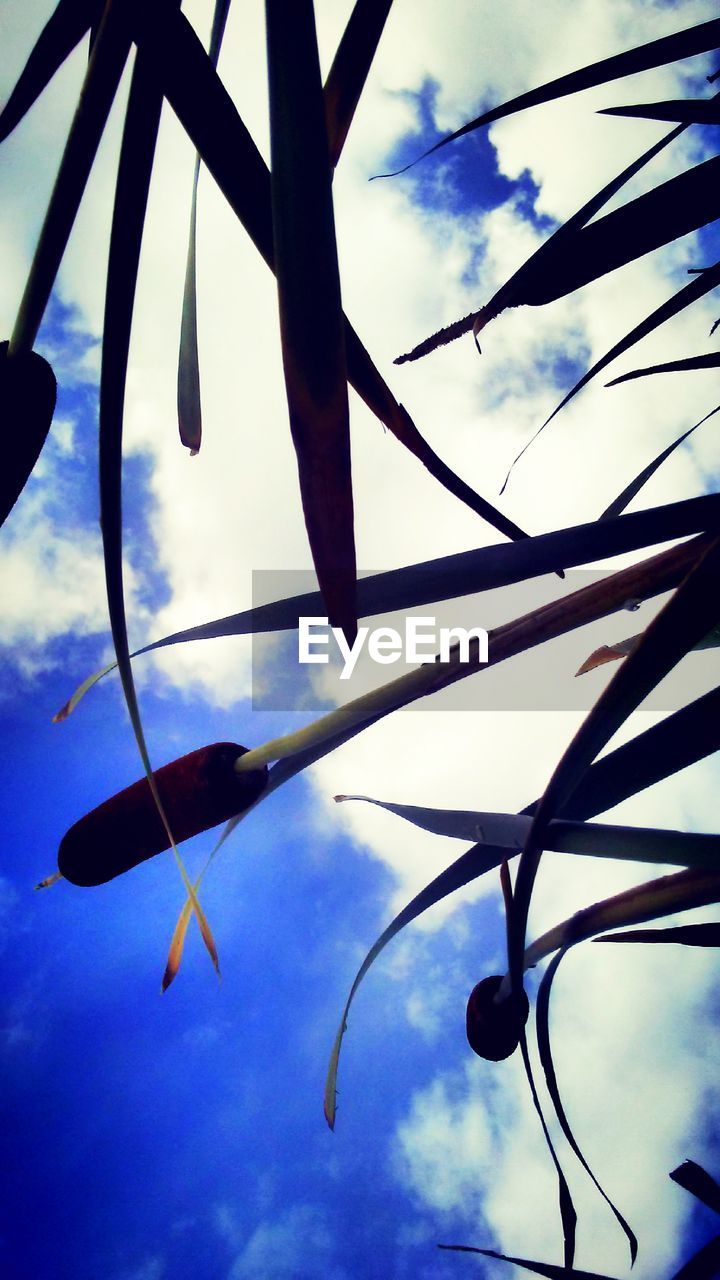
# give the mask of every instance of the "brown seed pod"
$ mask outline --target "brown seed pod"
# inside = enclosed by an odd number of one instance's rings
[[[473,988],[468,1000],[466,1018],[467,1039],[474,1052],[484,1059],[499,1061],[509,1057],[516,1048],[529,1013],[529,1002],[524,990],[520,996],[513,994],[495,1004],[495,997],[503,981],[502,975],[493,975],[484,979]]]
[[[170,844],[146,777],[105,801],[74,824],[61,840],[58,856],[59,870],[66,879],[77,885],[86,886],[101,884],[169,848]],[[234,772],[234,761],[248,749],[233,743],[223,742],[204,747],[188,754],[155,771],[155,780],[175,841],[179,843],[246,810],[263,791],[267,780],[267,767],[242,773]]]
[[[56,379],[48,362],[36,352],[21,352],[8,357],[9,342],[0,342],[0,451],[3,459],[0,468],[0,524],[2,524],[17,500],[36,463],[50,427],[55,406],[57,390]]]

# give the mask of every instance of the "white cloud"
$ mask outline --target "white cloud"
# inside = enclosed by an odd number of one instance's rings
[[[347,1273],[334,1262],[334,1245],[332,1233],[324,1211],[313,1205],[299,1203],[260,1222],[255,1226],[234,1261],[228,1274],[228,1280],[255,1280],[259,1275],[265,1280],[295,1280],[321,1274],[329,1280],[347,1280]]]

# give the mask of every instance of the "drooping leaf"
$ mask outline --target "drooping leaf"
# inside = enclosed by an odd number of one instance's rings
[[[680,313],[720,284],[720,261],[698,276],[657,308],[618,342],[585,373],[564,397],[545,421],[534,438],[538,435],[569,402],[594,378],[615,359],[663,324]]]
[[[103,7],[103,0],[59,0],[33,48],[17,82],[0,115],[0,143],[9,135],[45,90],[59,68],[91,27],[98,20]]]
[[[712,50],[720,46],[720,20],[716,19],[604,59],[546,83],[482,114],[445,137],[421,155],[418,160],[422,159],[468,133],[533,106],[540,105],[623,77]],[[412,166],[408,165],[395,173],[381,176],[396,176]]]
[[[717,872],[692,868],[647,882],[584,908],[544,933],[527,948],[524,958],[524,968],[531,968],[552,953],[603,933],[607,930],[645,923],[701,906],[714,905],[720,900],[720,876]]]
[[[400,364],[417,359],[472,330],[477,343],[478,336],[488,323],[509,307],[517,306],[537,289],[538,282],[547,282],[563,272],[565,259],[576,257],[579,233],[616,193],[664,149],[683,133],[685,126],[678,126],[644,152],[589,199],[538,248],[496,292],[488,303],[479,310],[442,329],[416,346],[411,352],[397,358],[395,363]]]
[[[359,100],[392,4],[392,0],[356,0],[355,4],[338,47],[324,87],[324,100],[330,162],[333,167],[337,165]]]
[[[143,7],[132,14],[137,38],[152,57],[158,81],[205,164],[268,266],[274,271],[274,261],[270,182],[266,165],[196,35],[183,14],[168,9],[168,0],[158,0],[157,5]],[[508,537],[525,537],[523,530],[460,479],[430,448],[405,408],[397,402],[348,320],[344,321],[348,380],[371,410],[445,488]]]
[[[549,1280],[614,1280],[614,1278],[603,1274],[581,1270],[531,1260],[503,1254],[494,1250],[477,1248],[472,1246],[453,1244],[441,1244],[437,1247],[443,1250],[475,1254],[510,1263],[538,1275],[545,1277]]]
[[[99,481],[101,526],[108,606],[114,647],[126,704],[152,798],[194,909],[204,941],[215,968],[219,972],[217,952],[209,924],[197,898],[176,844],[154,777],[141,720],[130,659],[125,610],[122,549],[122,445],[125,387],[136,283],[146,208],[163,97],[153,75],[151,62],[143,49],[137,50],[123,132],[112,221],[107,272],[99,403]],[[106,41],[104,16],[89,67],[95,64]],[[106,13],[115,13],[113,5]]]
[[[296,453],[305,522],[318,581],[331,624],[342,629],[351,644],[357,633],[356,593],[356,564],[344,328],[332,195],[332,182],[312,0],[298,0],[289,7],[276,0],[265,0],[270,105],[272,218],[282,354],[291,431]]]
[[[549,823],[546,836],[546,849],[584,856],[593,856],[685,866],[720,866],[720,836],[666,830],[556,819]],[[531,815],[473,811],[446,810],[396,804],[358,795],[335,796],[336,802],[363,801],[388,811],[433,834],[495,845],[505,845],[511,857],[523,848],[532,820]]]
[[[589,819],[720,748],[720,692],[717,688],[592,764],[567,804],[560,809],[560,815]],[[334,1126],[336,1084],[340,1050],[350,1007],[360,983],[376,958],[393,937],[432,906],[502,863],[508,856],[508,847],[477,844],[456,860],[420,892],[390,923],[368,953],[353,983],[330,1059],[325,1090],[325,1112],[330,1128]],[[549,952],[565,944],[561,927]],[[522,811],[526,815],[533,814],[540,802],[535,800]],[[686,891],[691,895],[699,890],[696,879]],[[286,762],[282,761],[270,771],[269,780]],[[632,905],[637,911],[643,907],[633,894]],[[701,895],[708,889],[704,880],[700,885]],[[605,926],[601,922],[596,932],[603,932]],[[673,883],[671,893],[677,893],[677,883]],[[614,921],[610,915],[608,926]]]
[[[663,944],[673,943],[687,946],[708,947],[720,947],[720,923],[702,924],[651,929],[642,929],[608,935],[594,939],[595,942],[607,942]]]
[[[720,1185],[709,1173],[693,1160],[687,1159],[670,1173],[670,1178],[700,1200],[709,1208],[720,1215]]]
[[[568,1143],[611,1211],[628,1241],[632,1265],[636,1259],[638,1247],[637,1237],[623,1215],[601,1185],[587,1161],[576,1139],[563,1105],[557,1080],[551,1049],[549,1029],[549,1012],[552,984],[558,968],[567,951],[564,947],[554,956],[543,977],[538,992],[536,1008],[536,1025],[539,1055],[547,1088],[561,1129]]]
[[[202,436],[202,418],[197,325],[197,199],[201,159],[197,153],[193,178],[189,235],[183,296],[178,367],[177,400],[179,432],[182,443],[190,450],[192,457],[199,452]],[[216,0],[214,10],[208,57],[213,67],[217,66],[231,0]]]
[[[704,530],[720,529],[720,495],[707,495],[602,522],[595,521],[507,545],[497,545],[456,554],[360,579],[358,583],[358,615],[366,617],[394,610],[412,608],[510,584],[559,569],[615,555]],[[268,604],[170,634],[135,651],[133,657],[174,644],[233,635],[244,635],[295,629],[301,616],[319,616],[322,604],[320,593],[312,592]],[[87,677],[53,718],[57,722],[66,719],[91,687],[116,667],[113,662]]]
[[[660,121],[679,122],[686,124],[712,125],[720,123],[720,100],[717,96],[711,99],[679,99],[649,104],[638,104],[602,109],[599,114]]]
[[[604,511],[599,518],[603,520],[621,514],[645,484],[668,457],[699,427],[720,411],[720,406],[718,406],[683,433],[667,447],[632,480]]]
[[[720,568],[720,539],[715,539],[645,632],[641,643],[616,672],[574,737],[554,771],[540,805],[533,816],[533,826],[520,859],[515,890],[514,926],[509,962],[513,989],[519,990],[522,984],[525,929],[533,885],[539,864],[547,825],[569,799],[592,761],[630,714],[695,643],[720,621],[720,602],[716,592],[717,575]]]
[[[523,1028],[520,1037],[520,1044],[524,1069],[535,1111],[539,1118],[545,1141],[555,1169],[558,1186],[558,1194],[564,1249],[564,1264],[566,1271],[571,1271],[574,1262],[577,1221],[577,1214],[568,1183],[561,1165],[545,1119],[538,1095],[530,1060],[525,1029]],[[506,914],[508,922],[511,917]]]
[[[720,367],[720,353],[716,352],[658,364],[645,368],[634,370],[619,376],[605,385],[609,387],[642,377],[661,373],[699,370]]]
[[[106,8],[84,82],[44,220],[10,341],[10,355],[29,352],[33,347],[77,213],[130,48],[130,36],[124,6],[111,5]]]
[[[9,357],[9,344],[5,342],[0,345],[0,446],[4,463],[0,472],[0,526],[8,516],[35,466],[50,428],[56,402],[57,384],[51,365],[35,351],[20,351]]]

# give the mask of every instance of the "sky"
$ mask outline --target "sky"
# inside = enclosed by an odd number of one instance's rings
[[[514,1273],[502,1263],[438,1252],[438,1242],[464,1243],[559,1263],[563,1254],[555,1180],[517,1054],[502,1065],[476,1059],[465,1042],[464,1009],[472,985],[505,965],[499,881],[492,875],[435,908],[390,944],[355,1000],[341,1062],[337,1127],[331,1134],[321,1114],[325,1069],[344,1002],[360,960],[394,913],[466,847],[423,832],[370,805],[332,802],[338,792],[412,804],[516,812],[541,792],[583,713],[559,710],[485,710],[475,688],[464,711],[435,702],[385,718],[269,797],[225,844],[202,888],[223,971],[219,983],[193,927],[179,977],[163,997],[159,985],[184,888],[169,853],[93,890],[62,883],[35,894],[69,825],[143,773],[116,678],[103,680],[63,725],[50,720],[78,683],[111,655],[98,523],[97,408],[104,274],[124,90],[115,106],[36,347],[51,361],[60,385],[54,425],[35,472],[0,535],[0,716],[4,748],[0,1062],[5,1180],[0,1245],[6,1275],[22,1280],[310,1280],[438,1280]],[[709,258],[710,235],[691,236],[544,309],[517,308],[486,329],[479,357],[470,335],[416,364],[393,368],[392,359],[441,326],[479,307],[555,226],[661,134],[663,126],[597,115],[601,107],[700,92],[711,64],[700,58],[521,115],[456,143],[397,178],[373,182],[491,104],[596,58],[716,16],[709,1],[611,0],[480,5],[473,0],[396,0],[334,181],[343,306],[388,382],[443,460],[532,534],[594,519],[653,455],[718,403],[711,373],[652,379],[605,390],[599,378],[540,436],[497,499],[508,464],[583,369]],[[192,459],[178,441],[173,397],[194,152],[168,108],[164,110],[143,251],[126,404],[124,482],[126,582],[131,645],[251,606],[253,573],[310,569],[284,400],[274,283],[208,175],[201,176],[198,219],[199,332],[204,420],[203,450]],[[703,951],[584,946],[565,961],[553,1000],[552,1038],[565,1105],[590,1162],[639,1235],[638,1280],[660,1280],[716,1227],[666,1175],[687,1157],[718,1173],[716,957]],[[152,762],[156,764],[226,738],[251,747],[304,722],[302,712],[253,707],[251,642],[233,638],[171,647],[134,664]],[[500,536],[444,491],[353,396],[351,418],[358,566],[372,573],[496,542]],[[73,56],[0,154],[0,328],[9,334],[82,77],[85,48]],[[648,878],[646,867],[546,853],[529,921],[532,937],[585,904]],[[233,5],[219,70],[264,155],[269,155],[262,4]],[[702,831],[716,828],[717,762],[710,759],[624,803],[607,820]],[[580,1213],[577,1265],[629,1276],[627,1246],[607,1208],[565,1148],[561,1152]],[[709,422],[651,479],[632,509],[710,492],[720,459],[717,432]],[[717,300],[698,303],[631,353],[615,372],[709,349]],[[0,101],[7,96],[52,6],[43,0],[6,0],[0,15]],[[704,158],[707,139],[689,133],[636,180],[622,200]],[[653,607],[578,632],[571,652],[579,664],[592,648],[640,630]],[[316,5],[321,61],[327,71],[351,5],[331,0]],[[182,847],[190,870],[198,870],[214,843],[210,832]],[[717,683],[712,651],[688,657],[705,689]],[[186,12],[206,39],[211,6],[195,0]],[[655,722],[655,710],[638,712],[617,742]],[[583,678],[596,697],[610,678],[606,667]],[[265,679],[276,648],[261,652]]]

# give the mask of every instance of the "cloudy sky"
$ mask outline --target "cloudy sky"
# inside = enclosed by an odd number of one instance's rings
[[[8,1275],[42,1280],[195,1280],[499,1276],[513,1269],[436,1251],[438,1241],[475,1244],[557,1263],[563,1257],[555,1181],[517,1056],[498,1066],[475,1059],[464,1041],[464,1001],[478,979],[503,967],[504,929],[496,876],[436,909],[388,948],[356,999],[342,1061],[337,1131],[327,1130],[321,1110],[325,1066],[348,988],[363,955],[395,911],[464,849],[365,804],[334,805],[337,792],[409,803],[515,812],[539,794],[582,717],[566,711],[451,711],[429,705],[383,720],[267,800],[222,848],[202,895],[218,944],[223,975],[219,985],[194,928],[176,984],[161,998],[160,977],[184,889],[169,855],[97,889],[31,887],[53,869],[61,835],[78,817],[142,773],[117,680],[105,679],[62,726],[50,719],[83,677],[111,656],[97,515],[97,386],[108,231],[122,114],[120,95],[36,347],[52,361],[60,386],[55,423],[34,475],[0,535],[3,868],[0,883],[5,998],[0,1043],[7,1179],[0,1239]],[[368,183],[494,103],[591,60],[716,16],[710,0],[479,4],[476,0],[396,0],[334,183],[344,308],[394,391],[438,453],[470,484],[533,534],[595,518],[651,457],[718,403],[711,373],[588,389],[539,438],[496,499],[510,461],[580,373],[709,259],[710,236],[690,237],[547,308],[510,311],[485,332],[479,357],[470,336],[417,363],[393,369],[392,359],[438,328],[479,307],[557,224],[662,134],[664,126],[597,115],[598,108],[701,91],[711,65],[701,58],[522,115],[458,142],[399,178]],[[204,447],[192,460],[177,439],[173,390],[194,153],[169,109],[164,112],[144,246],[127,397],[125,481],[127,611],[132,645],[251,606],[253,571],[310,568],[283,392],[273,280],[209,178],[200,178],[198,263]],[[687,1156],[718,1172],[715,958],[699,952],[583,947],[567,960],[553,1002],[553,1043],[566,1105],[590,1161],[638,1233],[640,1280],[663,1278],[714,1225],[666,1175]],[[351,404],[358,565],[378,571],[484,545],[499,536],[441,488],[353,396]],[[252,710],[250,641],[233,639],[174,647],[135,664],[144,723],[156,765],[217,739],[253,746],[303,721],[289,712]],[[79,87],[87,50],[78,49],[0,155],[0,328],[9,335]],[[546,854],[530,921],[533,935],[585,904],[648,877],[645,868]],[[232,7],[220,70],[262,152],[269,155],[262,4],[255,0]],[[617,809],[618,821],[712,831],[718,766],[709,760]],[[627,1276],[627,1246],[608,1210],[563,1148],[580,1215],[578,1265]],[[712,421],[666,463],[634,503],[636,509],[712,490],[720,453]],[[713,301],[696,305],[631,354],[617,371],[710,349]],[[46,0],[6,0],[0,15],[3,101],[52,7]],[[636,180],[632,195],[704,158],[706,139],[689,133]],[[317,4],[321,60],[327,70],[351,5]],[[577,665],[595,645],[638,631],[638,615],[620,615],[574,640]],[[188,866],[199,869],[213,844],[209,833],[186,846]],[[210,4],[195,0],[186,11],[206,39]],[[695,656],[707,689],[717,682],[708,653]],[[624,737],[647,726],[658,712],[639,712]],[[608,680],[606,668],[584,677],[597,695]]]

